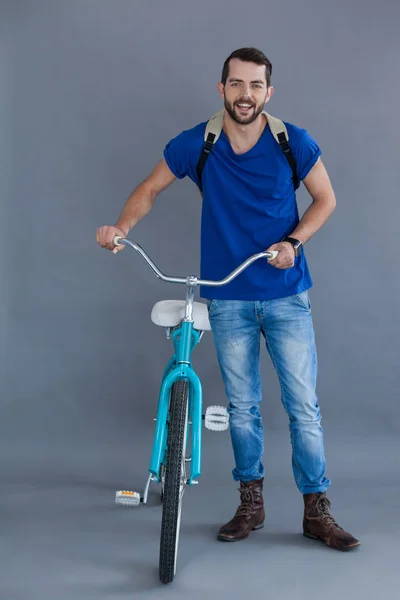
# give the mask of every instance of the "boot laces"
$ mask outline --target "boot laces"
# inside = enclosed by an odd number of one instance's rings
[[[247,515],[254,507],[254,490],[246,488],[242,489],[239,488],[241,501],[241,505],[239,507],[236,512],[236,516]]]
[[[331,501],[324,495],[320,495],[317,500],[315,506],[318,515],[325,523],[334,525],[340,529],[342,529],[335,520],[330,511]]]

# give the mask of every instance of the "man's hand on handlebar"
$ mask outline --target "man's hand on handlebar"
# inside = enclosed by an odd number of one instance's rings
[[[96,242],[102,247],[111,251],[115,254],[121,251],[126,247],[123,245],[115,246],[114,241],[114,237],[117,236],[125,238],[127,233],[120,229],[114,226],[104,226],[96,230]]]
[[[288,242],[282,242],[275,244],[271,245],[266,251],[277,251],[279,252],[278,256],[274,259],[268,261],[271,265],[277,268],[282,269],[286,269],[290,268],[294,266],[295,256],[295,250],[292,244]]]

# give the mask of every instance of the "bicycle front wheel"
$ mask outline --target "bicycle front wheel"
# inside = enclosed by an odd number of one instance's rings
[[[187,381],[179,380],[172,386],[170,402],[165,471],[160,547],[159,568],[159,576],[162,583],[169,583],[173,581],[176,571],[183,494],[186,482],[185,455],[185,449],[188,415],[188,403],[189,389]]]

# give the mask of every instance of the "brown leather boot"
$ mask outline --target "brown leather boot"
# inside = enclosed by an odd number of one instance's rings
[[[308,494],[304,495],[304,509],[303,532],[305,536],[314,539],[319,539],[332,548],[343,551],[352,549],[361,543],[349,533],[343,530],[336,522],[330,512],[331,503],[324,492],[320,493]]]
[[[221,527],[216,538],[223,541],[236,541],[244,539],[248,536],[250,531],[262,528],[264,523],[265,517],[262,492],[263,484],[263,478],[258,480],[253,480],[246,483],[240,482],[240,490],[241,503],[237,510],[233,519]]]

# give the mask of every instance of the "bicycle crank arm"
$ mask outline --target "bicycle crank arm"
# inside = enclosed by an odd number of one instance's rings
[[[147,504],[148,495],[149,489],[151,482],[156,481],[156,479],[154,475],[150,473],[147,480],[143,495],[138,492],[133,491],[129,490],[120,490],[116,492],[115,499],[115,503],[120,505],[132,507],[141,505],[139,503]]]

